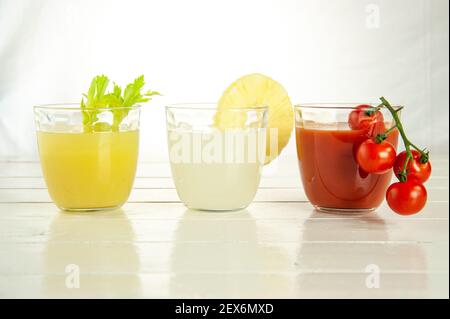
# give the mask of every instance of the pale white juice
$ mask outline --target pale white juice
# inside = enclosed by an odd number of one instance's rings
[[[197,132],[187,129],[168,130],[169,138],[169,147],[172,175],[180,199],[186,206],[193,209],[214,210],[234,210],[247,207],[252,201],[258,189],[263,164],[265,157],[265,133],[262,129],[222,131],[214,130],[207,132]]]

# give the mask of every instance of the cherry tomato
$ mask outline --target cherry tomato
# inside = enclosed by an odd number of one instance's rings
[[[431,164],[428,160],[427,163],[421,163],[421,153],[415,150],[412,150],[413,159],[408,162],[407,169],[407,176],[408,180],[413,179],[422,184],[426,182],[429,178],[432,170]],[[397,177],[403,170],[407,155],[405,150],[398,155],[394,164],[394,171]]]
[[[358,149],[356,155],[357,162],[361,167],[365,171],[368,173],[383,174],[389,171],[393,167],[396,157],[396,151],[393,145],[386,141],[380,143],[376,143],[373,139],[368,139],[361,144]]]
[[[377,123],[384,123],[384,118],[382,112],[378,111],[370,115],[367,112],[374,108],[369,105],[358,105],[349,115],[348,121],[349,125],[352,130],[368,130],[372,128]]]
[[[371,137],[375,137],[379,134],[382,134],[386,132],[387,128],[385,124],[384,120],[383,116],[380,112],[382,118],[383,118],[382,120],[377,120],[375,124],[369,129],[369,136]]]
[[[413,180],[405,182],[398,182],[391,185],[388,189],[386,195],[386,199],[388,204],[393,211],[401,215],[412,215],[417,213],[423,209],[426,203],[427,199],[427,193],[426,188],[423,186],[424,185]]]

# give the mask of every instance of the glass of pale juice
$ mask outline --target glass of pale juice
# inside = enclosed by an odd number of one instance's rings
[[[139,140],[139,128],[140,106],[109,108],[82,109],[77,105],[46,105],[34,107],[38,146],[42,170],[51,198],[58,207],[64,210],[83,211],[91,211],[118,208],[126,202],[131,191],[135,176],[138,156]],[[94,123],[86,126],[86,118],[90,119],[89,123]]]
[[[234,108],[218,109],[216,104],[177,104],[166,107],[166,113],[169,153],[172,175],[179,198],[190,209],[213,211],[230,211],[244,209],[253,201],[259,185],[266,154],[266,132],[268,111],[266,107]]]

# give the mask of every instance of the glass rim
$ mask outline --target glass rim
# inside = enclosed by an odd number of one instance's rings
[[[268,111],[269,107],[264,105],[252,107],[241,107],[237,106],[229,108],[223,109],[219,109],[217,106],[218,103],[176,103],[170,104],[165,106],[166,111],[171,110],[185,110],[208,111],[245,111]]]
[[[142,106],[138,104],[132,106],[110,107],[93,108],[91,107],[81,108],[80,104],[78,103],[53,103],[51,104],[41,104],[33,106],[34,111],[35,110],[58,110],[65,111],[63,110],[70,111],[100,111],[123,110],[127,110],[140,109]]]
[[[362,103],[346,102],[337,102],[335,103],[331,102],[327,102],[325,103],[304,103],[296,104],[294,105],[294,109],[303,109],[322,110],[320,109],[330,110],[334,109],[341,110],[354,110],[357,106],[362,105],[368,105],[372,107],[375,107],[380,106],[380,103],[366,102]],[[392,105],[393,108],[397,110],[397,109],[404,108],[404,106],[400,105]],[[385,109],[384,105],[383,108]]]

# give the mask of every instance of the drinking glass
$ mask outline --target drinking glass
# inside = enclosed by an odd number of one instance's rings
[[[34,107],[38,146],[42,170],[51,198],[58,207],[64,210],[89,211],[117,208],[123,205],[128,198],[134,181],[138,157],[139,139],[139,128],[140,106],[110,108],[82,109],[76,104],[63,104],[59,105],[44,105]]]
[[[188,208],[200,210],[219,211],[226,211],[243,209],[253,201],[259,185],[263,165],[265,160],[267,116],[267,107],[239,108],[228,108],[220,111],[215,104],[179,104],[166,107],[167,131],[172,176],[180,199]]]
[[[370,174],[364,171],[358,164],[356,160],[356,153],[360,144],[366,140],[384,132],[396,124],[388,109],[381,108],[382,117],[378,117],[370,126],[360,129],[352,129],[349,124],[350,113],[355,110],[356,104],[334,104],[304,104],[295,106],[297,153],[302,182],[307,197],[314,207],[320,211],[336,213],[359,213],[370,212],[376,209],[384,200],[386,191],[392,179],[392,170],[384,174]],[[387,140],[396,148],[398,140],[398,130],[393,130],[388,136]],[[373,108],[378,105],[368,104]]]

